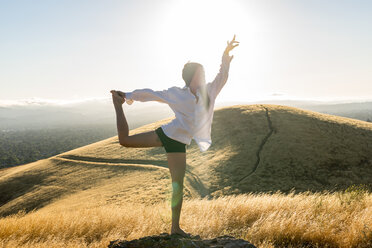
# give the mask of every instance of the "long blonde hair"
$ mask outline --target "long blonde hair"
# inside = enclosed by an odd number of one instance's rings
[[[202,68],[204,71],[204,67],[199,63],[195,62],[187,62],[184,66],[183,70],[182,71],[182,77],[185,82],[188,88],[194,75],[198,67]],[[208,110],[210,106],[210,98],[207,91],[206,84],[200,88],[200,90],[202,98],[201,100],[204,102],[204,105],[206,108]]]

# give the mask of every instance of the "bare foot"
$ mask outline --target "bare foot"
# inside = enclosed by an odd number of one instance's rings
[[[178,229],[173,229],[171,230],[171,234],[178,234],[182,236],[183,237],[189,237],[192,235],[189,233],[184,232],[181,228],[176,228]]]
[[[125,98],[120,95],[117,91],[113,90],[109,91],[113,94],[112,95],[114,105],[121,105],[125,102]]]

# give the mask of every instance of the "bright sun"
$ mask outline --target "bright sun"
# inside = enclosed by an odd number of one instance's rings
[[[164,45],[164,51],[173,51],[173,55],[167,58],[178,65],[185,63],[189,60],[199,62],[205,66],[207,80],[214,76],[221,60],[215,58],[220,58],[228,40],[231,40],[236,33],[237,40],[241,42],[241,38],[252,25],[247,14],[247,11],[242,8],[240,0],[231,0],[227,1],[217,0],[177,0],[171,2],[166,8],[163,20],[157,33],[163,39],[169,37]],[[208,70],[209,67],[215,70]]]

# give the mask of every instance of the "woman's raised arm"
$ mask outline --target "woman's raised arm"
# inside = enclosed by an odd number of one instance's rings
[[[231,42],[227,41],[227,46],[223,54],[219,72],[215,78],[210,84],[212,97],[216,98],[219,93],[227,81],[229,73],[230,63],[233,58],[233,55],[229,57],[229,52],[235,47],[239,45],[240,44],[233,45],[233,43],[240,43],[237,41],[235,41],[235,34],[234,37],[232,41]]]

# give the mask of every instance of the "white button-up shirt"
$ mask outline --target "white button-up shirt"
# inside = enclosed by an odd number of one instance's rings
[[[200,151],[204,152],[209,148],[212,142],[211,139],[211,127],[213,119],[215,99],[227,81],[230,64],[230,59],[227,54],[224,53],[222,57],[222,61],[219,72],[213,81],[206,84],[208,94],[210,98],[210,102],[209,109],[206,109],[200,90],[198,88],[196,92],[198,100],[187,86],[182,87],[174,86],[164,90],[157,91],[147,88],[141,89],[137,89],[131,92],[125,92],[126,96],[126,103],[130,105],[132,104],[134,100],[143,102],[148,101],[156,101],[168,104],[175,114],[175,118],[172,121],[161,126],[165,134],[169,137],[185,144],[190,145],[192,138],[198,144]]]

